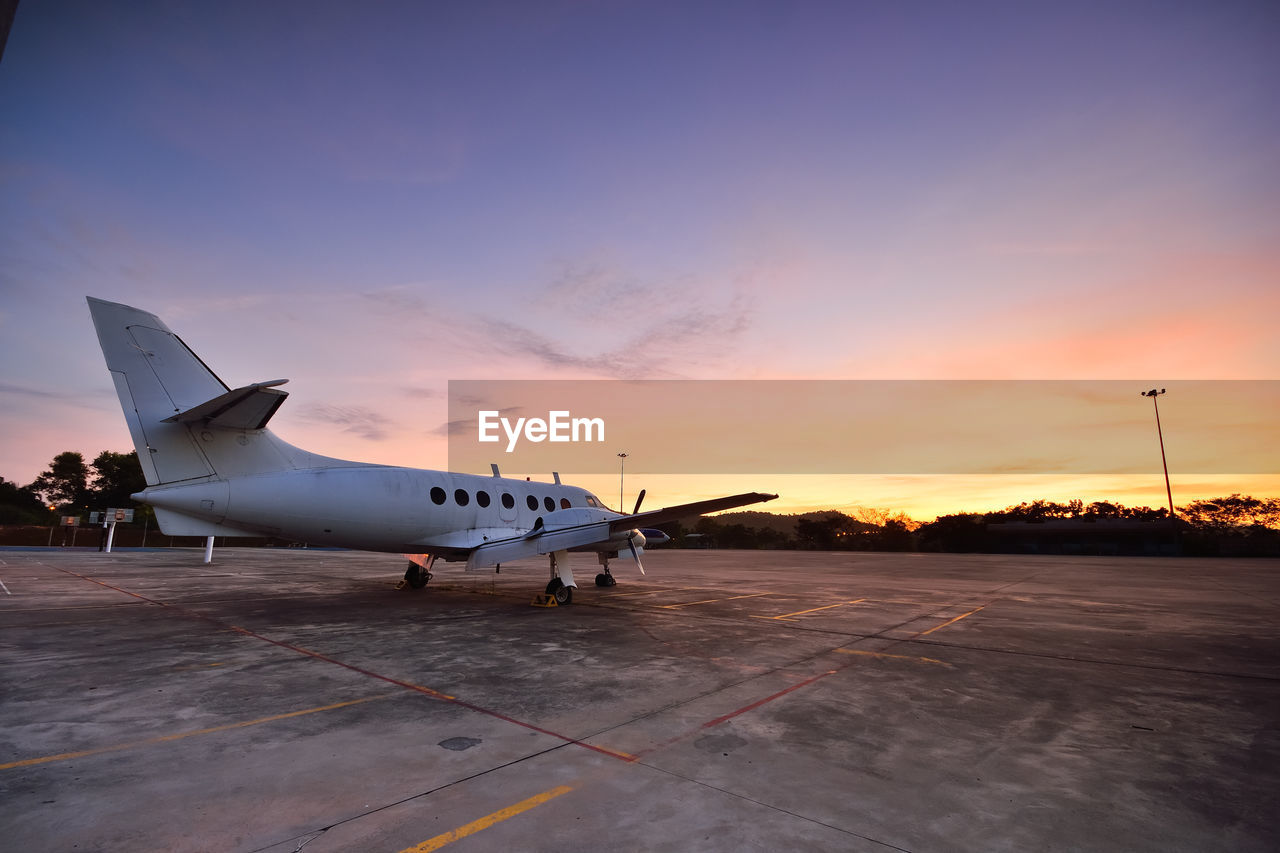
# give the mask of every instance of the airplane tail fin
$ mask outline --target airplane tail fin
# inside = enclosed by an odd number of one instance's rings
[[[275,438],[264,427],[288,394],[276,388],[284,379],[230,390],[188,346],[155,315],[132,307],[89,297],[88,305],[148,486],[194,481],[228,474],[257,473],[294,467],[288,451],[297,451]]]

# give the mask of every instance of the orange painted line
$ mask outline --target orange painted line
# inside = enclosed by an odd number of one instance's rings
[[[234,723],[192,731],[154,737],[148,739],[103,747],[29,759],[0,764],[0,770],[29,766],[90,756],[179,740],[195,736],[222,732],[351,706],[403,694],[389,693],[376,696],[353,700]]]
[[[927,657],[911,656],[892,654],[862,650],[838,648],[834,650],[837,653],[851,655],[865,656],[879,658],[896,659],[939,664],[944,666],[951,667],[952,665],[943,661]]]
[[[726,601],[765,596],[772,595],[772,593],[766,592],[760,593],[748,594],[719,599],[711,599],[691,602],[666,605],[660,606],[664,609],[673,609],[710,603],[715,603],[721,601]]]
[[[947,621],[926,631],[922,632],[914,636],[924,636],[946,627],[984,609],[986,605],[984,605]]]
[[[436,836],[410,848],[405,849],[400,853],[428,853],[523,813],[573,790],[571,786],[559,786],[483,817],[450,831]]]
[[[686,591],[700,589],[696,587],[676,588],[671,588],[659,587],[659,588],[623,593],[612,593],[609,598],[617,598],[644,595],[650,595],[668,592]]]
[[[755,616],[755,618],[776,619],[784,619],[791,617],[849,605],[866,601],[864,598],[811,609],[775,616]]]

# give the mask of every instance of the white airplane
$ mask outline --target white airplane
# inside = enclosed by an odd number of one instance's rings
[[[132,498],[152,506],[162,531],[168,535],[271,537],[363,550],[406,554],[412,560],[404,578],[416,590],[427,584],[435,558],[465,562],[468,571],[499,567],[505,562],[542,555],[550,556],[550,579],[545,592],[560,604],[570,604],[576,584],[567,560],[568,551],[595,551],[604,570],[595,577],[598,587],[615,585],[608,561],[626,550],[644,573],[640,558],[645,541],[665,541],[665,534],[640,527],[774,499],[777,495],[748,493],[639,512],[643,491],[631,515],[610,510],[591,492],[559,482],[547,483],[501,478],[495,464],[492,477],[339,460],[308,452],[279,439],[266,426],[287,396],[279,379],[230,389],[155,315],[132,307],[88,297],[89,308],[148,486]]]

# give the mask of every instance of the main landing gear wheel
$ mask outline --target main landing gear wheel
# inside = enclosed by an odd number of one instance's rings
[[[599,587],[609,587],[616,586],[616,580],[611,573],[605,572],[604,573],[600,573],[595,576],[595,584]]]
[[[567,605],[572,603],[572,587],[566,586],[559,577],[551,579],[546,588],[546,594],[554,597],[557,605]]]
[[[404,578],[412,589],[422,589],[432,577],[431,573],[421,566],[415,563],[410,563],[405,573]]]

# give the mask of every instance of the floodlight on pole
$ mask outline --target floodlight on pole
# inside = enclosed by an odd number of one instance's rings
[[[1175,519],[1175,515],[1167,464],[1158,409],[1157,397],[1166,393],[1167,389],[1162,388],[1157,391],[1156,389],[1140,392],[1141,396],[1148,397],[1152,399],[1156,419],[1158,435],[1165,478],[1169,509],[1169,515],[1171,522]]]
[[[624,504],[623,497],[624,491],[623,491],[625,472],[625,460],[628,455],[626,452],[620,452],[616,454],[620,459],[620,485],[619,508],[619,512],[623,511]]]

